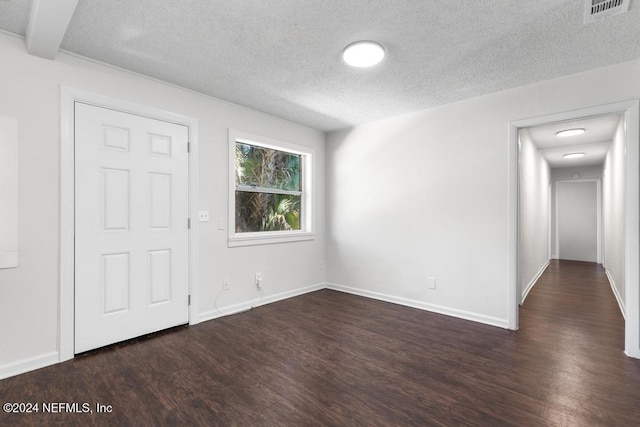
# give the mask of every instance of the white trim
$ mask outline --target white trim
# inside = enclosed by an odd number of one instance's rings
[[[547,217],[548,231],[547,229],[548,235],[547,237],[548,241],[548,248],[547,255],[549,259],[553,259],[557,258],[552,252],[552,225],[553,205],[552,201],[553,197],[553,184],[550,178],[548,185],[548,195],[547,199],[548,207]],[[551,173],[548,174],[551,175]]]
[[[228,185],[229,189],[228,208],[228,247],[248,246],[302,241],[315,239],[313,228],[314,215],[313,205],[315,180],[314,171],[315,149],[301,144],[296,144],[229,128],[228,133],[229,160],[228,167]],[[235,152],[236,142],[243,142],[247,144],[298,154],[302,156],[302,171],[301,226],[301,230],[241,233],[235,234]]]
[[[602,252],[602,234],[603,230],[602,219],[602,178],[588,178],[586,179],[564,180],[558,180],[554,181],[555,205],[555,246],[557,254],[557,259],[560,259],[560,254],[559,250],[560,246],[559,237],[559,211],[558,188],[558,184],[594,182],[596,183],[596,257],[596,263],[601,264],[603,259]],[[585,260],[577,260],[581,262]]]
[[[609,270],[605,268],[605,273],[609,283],[612,291],[615,297],[619,307],[621,313],[624,319],[625,318],[626,320],[626,317],[624,305],[623,301],[615,284],[615,282],[613,278],[610,274]]]
[[[522,293],[521,302],[521,304],[523,304],[527,296],[538,280],[542,275],[548,267],[550,263],[550,260],[547,260],[541,268],[532,279],[525,288]]]
[[[200,314],[199,321],[202,322],[211,320],[230,315],[235,314],[249,310],[253,308],[276,302],[316,291],[325,289],[326,285],[323,283],[313,285],[299,288],[289,291],[283,292],[262,298],[258,298],[243,302],[221,307],[218,309],[209,310]]]
[[[498,327],[508,329],[508,323],[506,319],[498,318],[429,303],[361,289],[332,283],[321,283],[288,291],[261,298],[256,298],[251,300],[214,309],[209,310],[200,314],[200,320],[201,322],[239,313],[264,305],[324,289],[332,290],[357,295],[363,297],[387,302],[418,309],[476,322]]]
[[[0,366],[0,380],[28,372],[59,363],[59,355],[57,351],[54,351],[37,356],[24,359],[8,364]],[[7,400],[10,396],[6,396]]]
[[[640,104],[636,98],[625,111],[626,143],[626,188],[625,197],[626,201],[625,214],[625,311],[626,315],[625,330],[625,352],[629,357],[640,358],[640,232],[640,204],[638,199],[640,194],[640,140]]]
[[[436,313],[498,327],[502,328],[509,329],[508,319],[503,319],[484,315],[477,313],[466,311],[410,299],[395,296],[332,283],[327,283],[326,288],[332,290],[351,294],[414,308]]]
[[[75,214],[74,175],[75,170],[74,157],[74,102],[80,102],[186,126],[189,131],[190,148],[189,163],[189,216],[197,219],[199,206],[198,156],[198,123],[196,119],[80,90],[62,86],[61,90],[60,181],[60,233],[59,284],[60,288],[59,299],[59,361],[64,361],[74,358],[74,264],[75,260],[74,245],[74,218]],[[199,221],[192,220],[189,235],[189,292],[191,296],[191,305],[189,309],[189,324],[199,323],[198,309],[199,305]]]
[[[294,242],[299,241],[314,240],[316,236],[315,233],[297,232],[288,232],[269,232],[236,234],[235,236],[228,238],[228,247],[234,247],[252,245],[272,244]]]
[[[200,192],[199,187],[199,127],[198,120],[194,118],[186,117],[181,116],[183,121],[182,124],[188,127],[189,131],[189,212],[190,219],[189,248],[189,293],[190,297],[189,316],[189,325],[199,324],[200,279],[200,259],[199,255],[200,251],[199,212],[200,207],[199,196]]]
[[[518,159],[519,153],[519,128],[511,122],[508,126],[508,174],[510,179],[508,181],[508,192],[509,198],[507,207],[508,211],[507,225],[508,229],[508,244],[509,248],[507,260],[507,315],[508,329],[513,330],[518,330],[519,326],[519,312],[518,308],[520,301],[520,297],[518,294],[518,267],[519,205]]]
[[[75,97],[69,89],[61,87],[61,93],[60,118],[61,122],[60,149],[60,217],[59,238],[60,244],[59,267],[59,340],[58,347],[60,362],[74,358],[74,269],[75,256],[74,247],[75,199],[74,122],[74,107]]]
[[[554,182],[554,194],[555,198],[554,203],[555,210],[554,214],[555,220],[554,222],[555,226],[554,234],[555,236],[555,245],[556,259],[560,259],[559,242],[559,232],[558,219],[559,215],[558,210],[558,192],[558,188],[557,183]]]
[[[626,147],[626,174],[625,245],[625,296],[627,303],[625,309],[626,313],[625,332],[625,354],[631,357],[640,358],[640,291],[639,287],[640,269],[640,151],[639,145],[640,115],[640,104],[638,98],[620,102],[514,121],[508,123],[508,133],[509,213],[508,217],[509,239],[508,273],[509,285],[507,311],[510,323],[515,318],[517,330],[517,310],[518,305],[517,296],[517,220],[518,216],[517,201],[517,186],[518,180],[517,155],[518,129],[555,122],[565,121],[606,114],[624,113],[627,128]]]

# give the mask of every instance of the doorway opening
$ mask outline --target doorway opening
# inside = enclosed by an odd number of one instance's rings
[[[640,359],[639,300],[638,282],[639,260],[639,196],[638,192],[639,158],[638,152],[639,102],[635,100],[517,121],[509,124],[510,162],[510,242],[511,246],[508,312],[510,329],[517,330],[519,305],[539,276],[543,273],[551,259],[587,256],[589,262],[604,263],[613,288],[619,290],[617,297],[625,318],[625,354]],[[587,222],[595,231],[595,236],[590,236],[589,249],[580,255],[583,243],[569,240],[563,244],[562,223],[570,223],[575,211],[561,212],[562,218],[558,219],[558,208],[571,202],[576,195],[566,195],[566,189],[575,190],[580,186],[569,187],[580,182],[586,183],[581,188],[583,199],[595,199],[600,206]],[[608,131],[611,138],[598,139],[569,143],[560,142],[557,133],[565,129],[604,128],[607,122],[614,125]],[[563,164],[562,160],[574,160],[578,158],[589,160],[581,165],[577,163]],[[595,160],[599,152],[600,161]],[[561,194],[558,200],[558,187]]]
[[[553,248],[552,259],[575,261],[603,264],[602,251],[602,211],[601,178],[585,179],[577,178],[573,180],[555,180],[553,186],[553,198],[555,205],[552,210],[555,214],[552,218]],[[604,163],[596,165],[597,169],[603,168]],[[624,202],[624,197],[620,197],[619,203]],[[569,170],[581,170],[578,166]],[[580,175],[577,171],[571,173]],[[607,231],[611,228],[608,223]]]

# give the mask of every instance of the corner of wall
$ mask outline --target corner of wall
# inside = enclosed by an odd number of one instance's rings
[[[366,290],[342,285],[334,283],[327,283],[326,288],[332,290],[351,294],[386,302],[449,316],[485,324],[491,326],[509,329],[508,320],[500,318],[483,315],[478,313],[455,309],[453,308],[395,296]]]

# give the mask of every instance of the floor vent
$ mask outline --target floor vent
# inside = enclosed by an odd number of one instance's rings
[[[602,20],[611,16],[628,12],[630,0],[585,0],[584,20],[584,24],[586,24]]]

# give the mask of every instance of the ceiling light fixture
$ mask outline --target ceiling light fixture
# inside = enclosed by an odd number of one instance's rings
[[[384,48],[381,44],[374,41],[357,41],[346,46],[343,52],[343,60],[349,65],[360,68],[369,67],[376,65],[384,58],[385,54]]]
[[[586,154],[581,152],[579,153],[572,153],[564,154],[563,157],[568,159],[584,157],[583,156]]]
[[[568,137],[582,134],[586,131],[585,130],[584,128],[577,128],[573,129],[569,129],[560,131],[556,133],[557,138],[558,137]]]

